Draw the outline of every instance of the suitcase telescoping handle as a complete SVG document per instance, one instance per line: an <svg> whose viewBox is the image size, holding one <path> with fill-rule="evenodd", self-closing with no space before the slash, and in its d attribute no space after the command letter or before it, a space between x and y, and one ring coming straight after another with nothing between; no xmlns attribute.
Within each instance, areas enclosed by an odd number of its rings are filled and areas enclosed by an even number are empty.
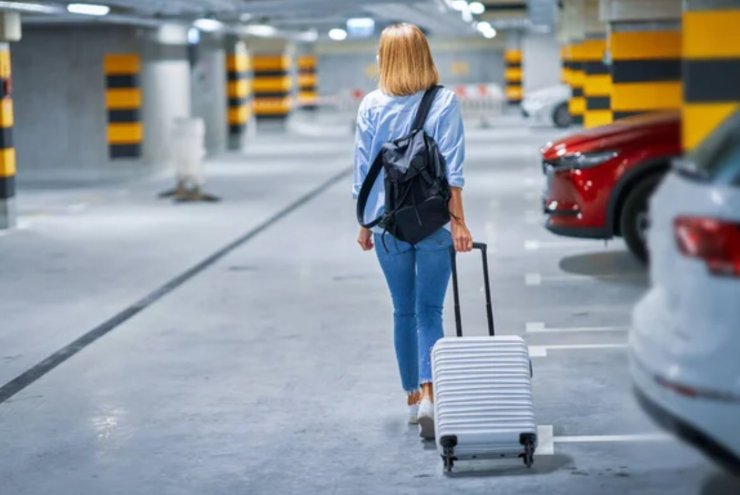
<svg viewBox="0 0 740 495"><path fill-rule="evenodd" d="M489 336L495 336L492 308L490 283L488 267L487 252L487 244L483 243L473 243L473 249L481 251L483 269L488 327ZM451 250L451 261L453 285L454 305L457 337L463 337L462 326L457 270L456 255L454 247Z"/></svg>

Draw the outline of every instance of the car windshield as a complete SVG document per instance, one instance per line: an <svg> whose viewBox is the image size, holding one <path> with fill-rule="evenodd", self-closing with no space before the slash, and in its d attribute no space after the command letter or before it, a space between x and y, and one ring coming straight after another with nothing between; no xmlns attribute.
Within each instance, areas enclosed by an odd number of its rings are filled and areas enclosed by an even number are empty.
<svg viewBox="0 0 740 495"><path fill-rule="evenodd" d="M680 170L707 180L718 181L740 185L740 111L729 118L698 147L686 156L678 165Z"/></svg>

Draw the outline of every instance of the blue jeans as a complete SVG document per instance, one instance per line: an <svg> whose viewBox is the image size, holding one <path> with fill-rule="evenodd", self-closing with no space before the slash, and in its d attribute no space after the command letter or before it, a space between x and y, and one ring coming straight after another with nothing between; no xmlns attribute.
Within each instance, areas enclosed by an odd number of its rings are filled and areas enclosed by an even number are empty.
<svg viewBox="0 0 740 495"><path fill-rule="evenodd" d="M390 290L394 308L394 333L395 347L402 385L405 391L410 392L418 389L421 384L432 382L431 369L431 351L434 344L444 335L442 319L444 300L451 273L450 250L452 246L451 233L445 229L441 229L414 246L394 238L387 233L384 246L379 233L374 235L375 249Z"/></svg>

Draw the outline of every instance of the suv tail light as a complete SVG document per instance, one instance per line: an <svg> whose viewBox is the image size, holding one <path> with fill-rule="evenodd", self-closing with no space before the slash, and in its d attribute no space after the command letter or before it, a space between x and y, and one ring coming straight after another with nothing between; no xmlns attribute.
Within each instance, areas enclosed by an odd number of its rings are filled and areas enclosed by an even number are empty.
<svg viewBox="0 0 740 495"><path fill-rule="evenodd" d="M716 275L729 276L740 276L740 223L734 223L712 218L694 217L683 216L676 219L674 223L675 236L678 247L683 254L687 256L701 259L705 261L710 272Z"/></svg>

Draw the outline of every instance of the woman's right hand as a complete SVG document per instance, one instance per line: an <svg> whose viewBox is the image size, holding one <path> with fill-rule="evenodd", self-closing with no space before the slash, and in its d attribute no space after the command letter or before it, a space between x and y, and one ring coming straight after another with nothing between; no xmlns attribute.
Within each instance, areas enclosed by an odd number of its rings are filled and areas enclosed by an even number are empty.
<svg viewBox="0 0 740 495"><path fill-rule="evenodd" d="M368 229L364 228L360 228L357 241L363 251L367 251L372 250L374 246L372 236L372 231Z"/></svg>

